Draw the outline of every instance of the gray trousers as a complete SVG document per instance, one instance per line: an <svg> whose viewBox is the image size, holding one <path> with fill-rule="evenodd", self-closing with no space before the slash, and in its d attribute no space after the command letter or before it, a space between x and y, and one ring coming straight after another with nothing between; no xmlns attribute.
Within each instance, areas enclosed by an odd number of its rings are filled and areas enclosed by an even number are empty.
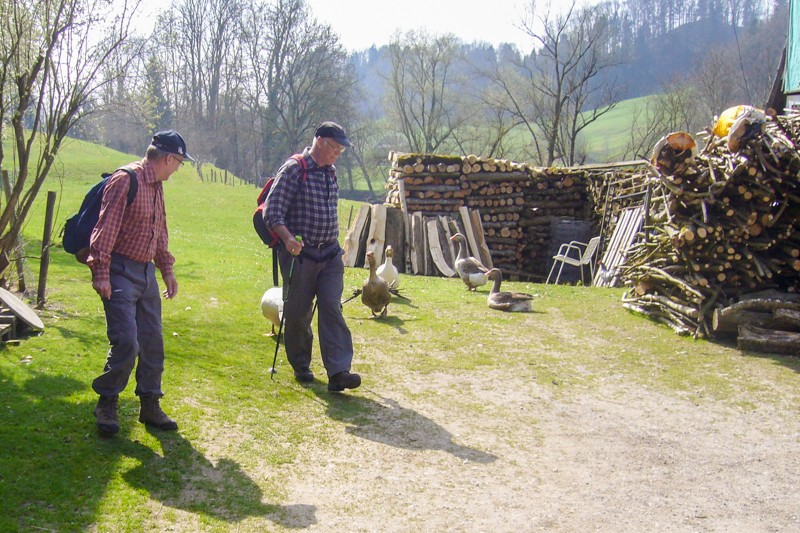
<svg viewBox="0 0 800 533"><path fill-rule="evenodd" d="M103 373L93 381L92 386L96 393L105 396L119 395L127 385L132 370L136 365L136 385L135 394L162 397L161 382L165 358L161 319L161 300L153 263L141 263L113 253L110 268L111 299L103 301L110 347Z"/></svg>
<svg viewBox="0 0 800 533"><path fill-rule="evenodd" d="M272 253L277 253L283 280L284 298L286 302L284 309L284 341L288 360L295 371L309 367L311 362L313 335L311 324L314 298L317 302L319 343L322 361L329 377L341 372L350 370L353 356L352 336L342 314L341 302L344 268L341 249L337 243L327 249L319 250L308 248L294 260L291 280L289 275L292 257L282 244L274 249Z"/></svg>

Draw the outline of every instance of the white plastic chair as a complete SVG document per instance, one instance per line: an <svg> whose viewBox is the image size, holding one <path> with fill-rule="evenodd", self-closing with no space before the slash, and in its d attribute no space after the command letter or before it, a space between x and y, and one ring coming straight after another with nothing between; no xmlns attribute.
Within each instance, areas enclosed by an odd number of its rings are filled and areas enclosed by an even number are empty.
<svg viewBox="0 0 800 533"><path fill-rule="evenodd" d="M558 284L564 265L566 264L580 268L581 276L581 281L585 286L584 275L584 266L589 265L591 275L590 280L594 280L594 264L593 257L598 247L600 240L600 236L590 238L589 243L584 243L577 241L573 241L561 245L557 254L553 256L553 264L546 280L547 285L558 262L560 265L556 279L554 284Z"/></svg>

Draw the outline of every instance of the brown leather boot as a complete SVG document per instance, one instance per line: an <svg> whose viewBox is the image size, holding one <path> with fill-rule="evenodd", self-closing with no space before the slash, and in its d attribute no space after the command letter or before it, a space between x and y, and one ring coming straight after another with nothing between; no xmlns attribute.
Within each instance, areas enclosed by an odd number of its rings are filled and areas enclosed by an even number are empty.
<svg viewBox="0 0 800 533"><path fill-rule="evenodd" d="M94 415L96 419L96 425L101 432L108 434L114 434L118 433L120 428L118 424L117 414L118 396L105 396L101 395L94 410Z"/></svg>
<svg viewBox="0 0 800 533"><path fill-rule="evenodd" d="M140 396L140 410L139 421L147 425L155 427L162 430L177 430L178 426L176 422L165 414L160 405L160 398L153 396Z"/></svg>

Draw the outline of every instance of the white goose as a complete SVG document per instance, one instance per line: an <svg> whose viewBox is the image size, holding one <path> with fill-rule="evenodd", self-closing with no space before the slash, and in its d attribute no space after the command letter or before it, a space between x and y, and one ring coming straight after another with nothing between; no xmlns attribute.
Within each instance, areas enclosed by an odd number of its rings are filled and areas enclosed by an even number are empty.
<svg viewBox="0 0 800 533"><path fill-rule="evenodd" d="M270 335L275 335L275 327L279 327L283 310L283 292L281 287L274 287L266 290L261 299L261 306L262 314L272 323L272 329Z"/></svg>
<svg viewBox="0 0 800 533"><path fill-rule="evenodd" d="M449 239L458 243L458 254L454 265L457 272L464 283L470 291L474 291L479 286L486 284L488 280L487 275L488 270L479 260L474 257L467 255L467 244L465 236L460 233L456 233Z"/></svg>
<svg viewBox="0 0 800 533"><path fill-rule="evenodd" d="M393 250L391 245L387 245L385 252L385 262L376 269L376 274L385 280L390 289L395 289L399 288L400 277L398 269L393 264Z"/></svg>

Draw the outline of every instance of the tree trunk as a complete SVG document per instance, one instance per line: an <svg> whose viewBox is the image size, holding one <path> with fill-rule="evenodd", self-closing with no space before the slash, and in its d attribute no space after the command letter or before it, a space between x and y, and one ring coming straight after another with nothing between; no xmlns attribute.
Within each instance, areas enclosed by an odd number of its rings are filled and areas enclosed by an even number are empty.
<svg viewBox="0 0 800 533"><path fill-rule="evenodd" d="M740 326L737 342L737 346L741 350L791 355L800 355L800 333L772 330L749 325L745 324Z"/></svg>

